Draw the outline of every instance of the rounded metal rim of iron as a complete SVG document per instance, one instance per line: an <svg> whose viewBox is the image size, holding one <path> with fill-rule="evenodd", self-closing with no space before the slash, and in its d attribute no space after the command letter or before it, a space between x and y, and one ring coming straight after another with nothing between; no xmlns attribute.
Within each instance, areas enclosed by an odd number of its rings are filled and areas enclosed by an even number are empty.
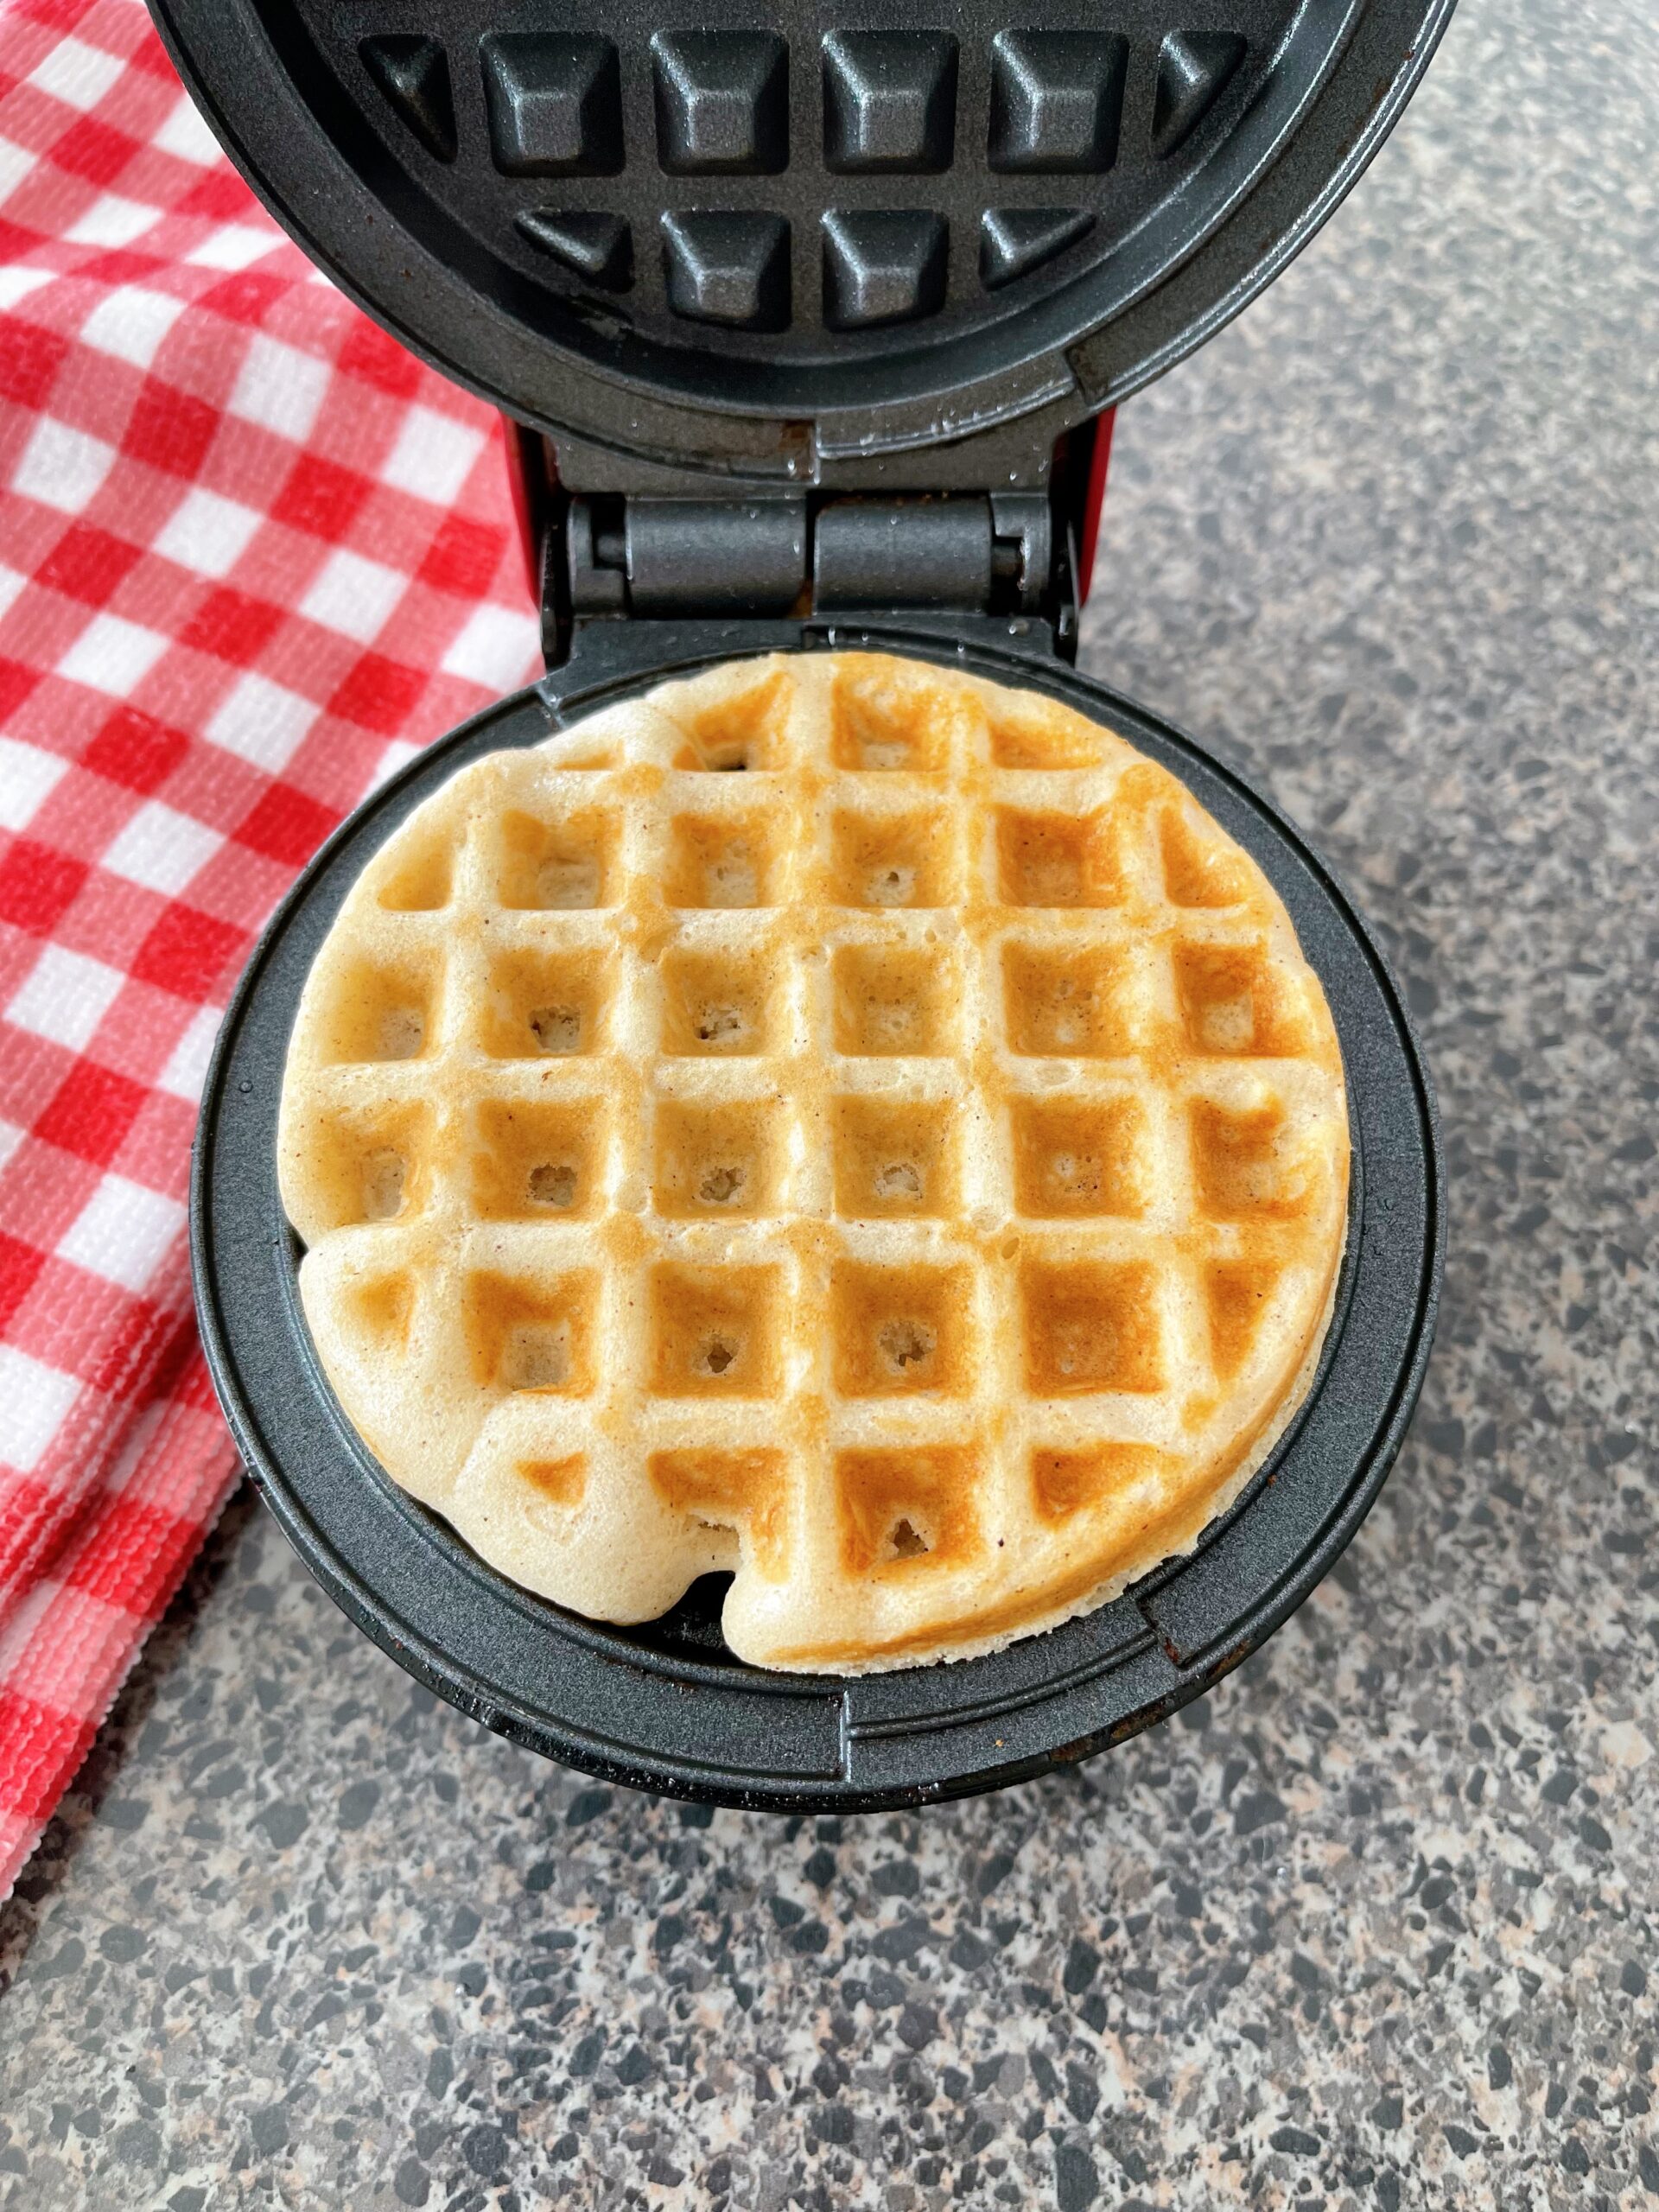
<svg viewBox="0 0 1659 2212"><path fill-rule="evenodd" d="M420 32L365 35L367 19L316 0L149 0L158 27L210 123L256 190L313 257L391 331L449 375L530 424L679 467L783 487L1028 417L1040 444L1173 365L1255 295L1328 217L1398 118L1443 32L1453 0L1236 0L1225 29L1193 33L1166 0L1131 0L1108 30L1014 28L985 0L953 10L950 31L823 32L817 10L768 10L768 30L681 33L647 7L577 8L569 30L506 34L477 0L435 0Z"/></svg>

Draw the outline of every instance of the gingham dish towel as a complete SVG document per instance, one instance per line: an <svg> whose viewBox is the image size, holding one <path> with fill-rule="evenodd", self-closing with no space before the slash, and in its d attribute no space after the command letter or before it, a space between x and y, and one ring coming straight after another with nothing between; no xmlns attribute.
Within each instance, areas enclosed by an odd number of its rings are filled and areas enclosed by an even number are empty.
<svg viewBox="0 0 1659 2212"><path fill-rule="evenodd" d="M536 635L493 418L414 360L337 294L270 223L200 124L137 0L0 0L0 1897L7 1892L234 1478L235 1459L206 1377L191 1316L184 1217L189 1146L205 1065L229 989L272 905L321 839L391 766L533 670Z"/></svg>

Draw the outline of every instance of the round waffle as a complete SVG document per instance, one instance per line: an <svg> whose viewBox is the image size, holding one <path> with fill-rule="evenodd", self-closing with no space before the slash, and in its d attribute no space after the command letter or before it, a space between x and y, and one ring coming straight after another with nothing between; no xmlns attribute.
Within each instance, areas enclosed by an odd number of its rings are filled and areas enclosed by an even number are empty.
<svg viewBox="0 0 1659 2212"><path fill-rule="evenodd" d="M513 1580L592 1618L654 1619L704 1573L734 1570L721 1625L736 1655L764 1666L847 1674L984 1652L1092 1607L1195 1541L1257 1468L1308 1389L1329 1317L1344 1234L1349 1144L1341 1058L1323 993L1265 876L1171 777L1108 730L1048 699L912 661L821 652L732 663L600 713L533 750L499 753L461 772L388 839L347 897L308 978L287 1059L279 1137L283 1203L308 1249L299 1279L309 1331L343 1408L388 1472Z"/></svg>

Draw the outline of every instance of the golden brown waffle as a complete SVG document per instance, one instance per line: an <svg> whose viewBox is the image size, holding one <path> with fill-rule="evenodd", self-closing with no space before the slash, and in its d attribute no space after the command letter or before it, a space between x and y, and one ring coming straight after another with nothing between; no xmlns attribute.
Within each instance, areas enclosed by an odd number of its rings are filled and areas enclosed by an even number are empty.
<svg viewBox="0 0 1659 2212"><path fill-rule="evenodd" d="M814 654L730 664L461 772L390 838L349 895L308 981L286 1070L280 1138L283 1203L307 1248L301 1295L323 1364L346 1411L388 1471L510 1577L591 1618L652 1619L707 1571L736 1569L722 1619L730 1647L760 1665L849 1672L984 1651L1092 1606L1196 1538L1254 1471L1306 1390L1327 1320L1344 1232L1349 1141L1339 1050L1320 989L1266 878L1173 779L1110 732L1040 696L887 657Z"/></svg>

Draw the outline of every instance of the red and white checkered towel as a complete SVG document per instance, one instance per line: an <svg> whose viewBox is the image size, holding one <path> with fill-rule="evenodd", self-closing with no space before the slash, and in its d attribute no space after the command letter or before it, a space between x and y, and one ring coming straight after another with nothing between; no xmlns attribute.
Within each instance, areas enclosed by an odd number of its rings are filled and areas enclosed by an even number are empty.
<svg viewBox="0 0 1659 2212"><path fill-rule="evenodd" d="M135 0L0 0L0 1896L3 1896L79 1764L141 1643L213 1520L235 1471L194 1338L184 1222L188 1149L208 1051L229 989L272 905L321 839L391 766L531 671L537 643L493 420L366 321L277 232L210 141Z"/></svg>

